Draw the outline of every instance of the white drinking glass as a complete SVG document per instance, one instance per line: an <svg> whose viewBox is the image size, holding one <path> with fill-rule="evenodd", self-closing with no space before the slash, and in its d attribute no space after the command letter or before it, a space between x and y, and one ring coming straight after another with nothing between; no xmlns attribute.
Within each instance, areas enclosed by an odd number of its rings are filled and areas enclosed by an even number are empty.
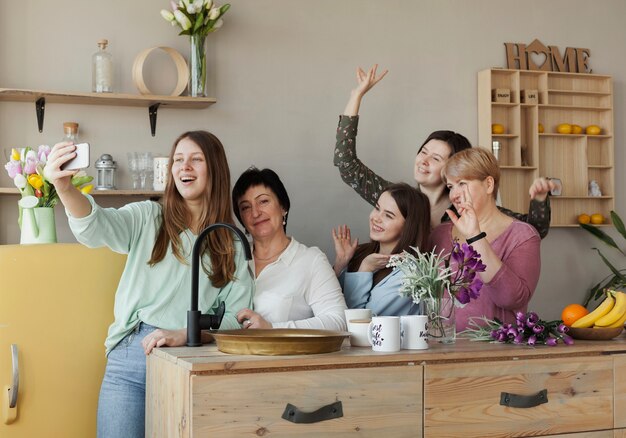
<svg viewBox="0 0 626 438"><path fill-rule="evenodd" d="M132 188L136 190L139 188L139 160L136 152L127 152L128 159L129 171L132 181Z"/></svg>

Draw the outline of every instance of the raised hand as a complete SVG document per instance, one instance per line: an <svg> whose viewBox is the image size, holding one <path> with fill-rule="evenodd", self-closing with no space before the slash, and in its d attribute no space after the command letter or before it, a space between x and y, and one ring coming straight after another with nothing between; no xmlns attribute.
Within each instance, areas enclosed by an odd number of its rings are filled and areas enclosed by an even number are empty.
<svg viewBox="0 0 626 438"><path fill-rule="evenodd" d="M386 70L379 75L377 73L378 64L374 64L366 73L361 67L358 67L356 71L357 87L352 91L356 93L361 96L365 94L385 76L389 72Z"/></svg>
<svg viewBox="0 0 626 438"><path fill-rule="evenodd" d="M352 258L358 245L358 239L352 240L350 228L345 224L337 227L337 229L332 228L332 235L336 253L335 262L333 266L334 270L337 276L345 269Z"/></svg>
<svg viewBox="0 0 626 438"><path fill-rule="evenodd" d="M537 201L542 202L546 200L548 193L556 188L556 184L548 178L544 177L541 177L534 180L529 189L529 194L531 198Z"/></svg>
<svg viewBox="0 0 626 438"><path fill-rule="evenodd" d="M349 116L355 116L358 114L362 97L387 74L388 70L386 70L379 75L377 73L378 64L375 64L366 72L359 66L356 71L357 86L353 89L349 100L344 111L344 115Z"/></svg>
<svg viewBox="0 0 626 438"><path fill-rule="evenodd" d="M79 170L61 170L60 166L76 156L75 151L76 147L73 143L67 142L62 142L54 145L49 154L44 169L44 177L55 186L56 192L61 192L71 187L71 177Z"/></svg>
<svg viewBox="0 0 626 438"><path fill-rule="evenodd" d="M468 185L463 185L460 195L460 201L457 209L459 216L455 214L449 209L446 211L452 222L462 236L466 239L477 235L481 232L477 215L474 209Z"/></svg>

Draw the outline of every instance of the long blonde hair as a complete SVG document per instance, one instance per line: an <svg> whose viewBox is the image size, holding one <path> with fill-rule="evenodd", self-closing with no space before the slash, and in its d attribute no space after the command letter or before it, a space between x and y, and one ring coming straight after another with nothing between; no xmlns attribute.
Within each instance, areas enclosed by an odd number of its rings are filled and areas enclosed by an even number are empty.
<svg viewBox="0 0 626 438"><path fill-rule="evenodd" d="M163 200L162 220L148 265L152 266L163 260L170 245L174 255L183 265L188 263L182 251L180 233L189 228L192 221L191 213L176 187L172 171L173 157L178 143L184 139L189 139L199 146L203 153L207 167L208 183L204 195L199 231L216 222L233 224L230 193L230 171L223 146L217 137L207 131L188 131L179 136L173 144L169 157L169 174ZM210 270L202 261L203 269L215 287L222 287L234 279L235 266L234 257L233 238L229 231L223 228L217 228L207 236L201 249L201 254L209 255L211 262Z"/></svg>

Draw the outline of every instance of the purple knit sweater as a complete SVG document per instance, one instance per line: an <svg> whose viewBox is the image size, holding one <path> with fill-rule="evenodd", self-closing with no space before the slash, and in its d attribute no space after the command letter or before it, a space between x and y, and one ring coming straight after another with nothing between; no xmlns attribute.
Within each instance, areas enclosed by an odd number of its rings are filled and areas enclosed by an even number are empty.
<svg viewBox="0 0 626 438"><path fill-rule="evenodd" d="M456 309L456 325L457 331L464 330L467 326L470 317L485 316L491 319L495 317L504 322L515 323L515 313L519 311L526 312L528 304L535 290L539 278L541 265L540 258L540 237L534 228L526 223L514 220L510 226L500 235L490 242L492 248L502 261L502 265L490 282L483 285L478 299L472 301L464 307ZM444 249L445 255L452 250L452 234L453 223L445 222L435 228L432 232L430 238L430 248Z"/></svg>

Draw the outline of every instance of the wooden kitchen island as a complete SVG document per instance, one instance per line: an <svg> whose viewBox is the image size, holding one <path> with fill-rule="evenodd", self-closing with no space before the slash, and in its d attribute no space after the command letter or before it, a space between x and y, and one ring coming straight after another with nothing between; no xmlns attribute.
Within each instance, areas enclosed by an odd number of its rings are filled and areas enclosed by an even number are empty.
<svg viewBox="0 0 626 438"><path fill-rule="evenodd" d="M344 346L340 352L303 356L252 356L223 354L213 344L195 348L161 348L154 351L147 359L146 437L337 437L341 436L394 437L468 437L537 436L626 438L626 334L612 341L577 341L573 346L533 347L473 342L463 339L452 345L431 344L431 349L421 351L403 350L397 353L374 353L368 348ZM305 414L320 410L321 422ZM294 419L312 423L293 423Z"/></svg>

